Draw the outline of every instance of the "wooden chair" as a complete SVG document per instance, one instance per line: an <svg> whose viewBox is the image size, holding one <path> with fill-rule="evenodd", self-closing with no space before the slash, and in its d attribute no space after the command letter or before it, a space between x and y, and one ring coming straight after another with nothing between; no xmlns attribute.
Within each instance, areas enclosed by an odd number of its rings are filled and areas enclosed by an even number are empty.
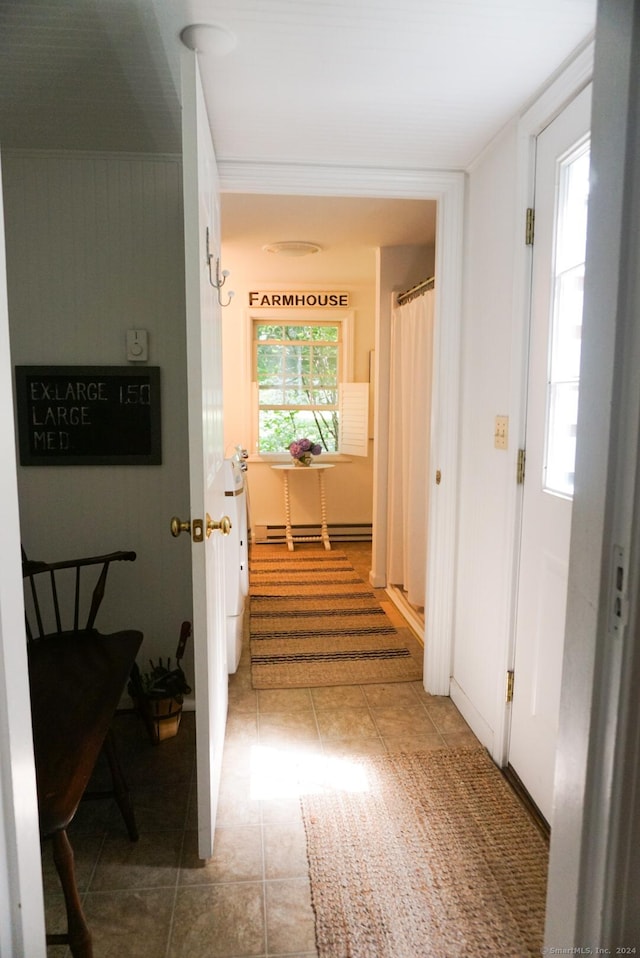
<svg viewBox="0 0 640 958"><path fill-rule="evenodd" d="M25 591L26 627L29 643L39 642L57 635L82 635L89 640L96 634L95 621L104 596L110 565L115 562L136 560L136 553L132 551L119 551L105 555L47 563L29 560L23 548L23 578L28 585ZM137 841L138 833L134 810L127 784L119 762L113 732L109 728L101 750L108 765L111 778L111 789L86 791L82 797L86 799L113 798L120 809L130 840Z"/></svg>
<svg viewBox="0 0 640 958"><path fill-rule="evenodd" d="M91 935L84 916L76 884L73 853L66 831L86 788L124 686L142 641L142 632L129 631L108 635L78 631L49 636L45 641L30 641L28 647L28 657L34 749L41 837L53 839L54 860L64 894L68 931L64 934L47 934L47 945L69 944L73 958L93 958Z"/></svg>
<svg viewBox="0 0 640 958"><path fill-rule="evenodd" d="M93 958L91 936L82 910L76 884L73 854L66 831L82 797L113 796L120 808L131 840L139 838L132 803L115 751L111 722L143 638L142 633L130 630L104 636L94 626L104 594L110 565L117 561L134 561L135 552L118 552L99 556L49 563L28 560L23 549L23 569L32 721L41 837L53 840L54 860L64 894L67 918L67 933L47 936L47 944L69 944L74 958ZM112 790L93 795L86 790L101 751L105 754L112 776Z"/></svg>

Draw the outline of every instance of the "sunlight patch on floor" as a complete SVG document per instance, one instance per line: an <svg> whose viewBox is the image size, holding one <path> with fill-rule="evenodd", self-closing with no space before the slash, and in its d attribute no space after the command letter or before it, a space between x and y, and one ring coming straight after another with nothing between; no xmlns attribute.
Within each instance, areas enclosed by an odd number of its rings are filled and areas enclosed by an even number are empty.
<svg viewBox="0 0 640 958"><path fill-rule="evenodd" d="M364 766L354 759L324 755L316 750L301 748L281 748L255 744L251 750L251 800L266 800L297 797L304 794L316 794L337 791L366 792L371 789Z"/></svg>

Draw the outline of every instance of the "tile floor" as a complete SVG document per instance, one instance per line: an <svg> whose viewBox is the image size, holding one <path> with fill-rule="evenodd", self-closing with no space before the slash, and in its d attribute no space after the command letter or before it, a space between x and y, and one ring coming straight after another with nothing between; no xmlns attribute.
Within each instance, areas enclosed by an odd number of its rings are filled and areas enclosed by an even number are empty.
<svg viewBox="0 0 640 958"><path fill-rule="evenodd" d="M420 683L267 691L254 691L251 686L247 641L238 672L230 678L228 725L213 859L202 863L197 856L194 715L186 712L177 736L153 747L136 715L123 713L115 718L120 751L134 798L141 839L129 843L119 813L106 802L83 802L70 831L85 911L94 937L94 958L276 958L307 958L316 954L303 825L298 800L300 788L313 786L321 775L324 787L329 787L332 769L341 774L350 755L398 749L448 747L476 740L450 700L428 696ZM64 912L55 870L44 847L43 864L48 930L64 928ZM368 576L369 544L340 544L362 576ZM395 623L405 624L383 591L377 594ZM65 946L50 947L49 958L68 955Z"/></svg>

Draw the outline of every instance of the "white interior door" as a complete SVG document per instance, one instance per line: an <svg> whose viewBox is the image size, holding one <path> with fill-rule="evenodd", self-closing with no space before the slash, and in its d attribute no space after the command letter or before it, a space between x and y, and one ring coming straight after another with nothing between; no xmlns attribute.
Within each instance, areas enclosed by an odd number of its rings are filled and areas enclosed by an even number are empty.
<svg viewBox="0 0 640 958"><path fill-rule="evenodd" d="M184 51L182 60L184 200L190 477L190 525L193 587L193 622L195 669L199 854L204 860L212 854L228 699L228 676L225 635L224 584L221 534L207 528L207 519L219 521L224 510L223 458L221 316L216 292L209 282L208 252L212 253L214 274L219 247L219 194L217 168L195 53Z"/></svg>
<svg viewBox="0 0 640 958"><path fill-rule="evenodd" d="M591 89L590 85L538 136L536 155L535 222L527 405L526 460L518 590L513 699L508 760L547 820L551 819L564 638L575 451L588 187Z"/></svg>
<svg viewBox="0 0 640 958"><path fill-rule="evenodd" d="M3 785L0 789L0 956L25 955L41 958L46 957L44 908L35 770L33 750L20 552L20 536L9 334L2 185L0 174L0 407L4 411L0 418L0 524L2 528L2 548L0 552L0 781Z"/></svg>

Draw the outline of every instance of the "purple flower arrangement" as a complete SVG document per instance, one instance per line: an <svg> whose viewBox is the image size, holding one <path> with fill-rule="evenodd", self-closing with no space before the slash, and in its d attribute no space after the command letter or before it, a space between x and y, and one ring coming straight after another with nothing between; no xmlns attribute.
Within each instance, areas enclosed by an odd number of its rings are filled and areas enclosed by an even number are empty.
<svg viewBox="0 0 640 958"><path fill-rule="evenodd" d="M301 439L295 440L288 446L288 450L294 460L304 465L310 465L313 456L321 455L322 447L318 444L313 443L306 437Z"/></svg>

